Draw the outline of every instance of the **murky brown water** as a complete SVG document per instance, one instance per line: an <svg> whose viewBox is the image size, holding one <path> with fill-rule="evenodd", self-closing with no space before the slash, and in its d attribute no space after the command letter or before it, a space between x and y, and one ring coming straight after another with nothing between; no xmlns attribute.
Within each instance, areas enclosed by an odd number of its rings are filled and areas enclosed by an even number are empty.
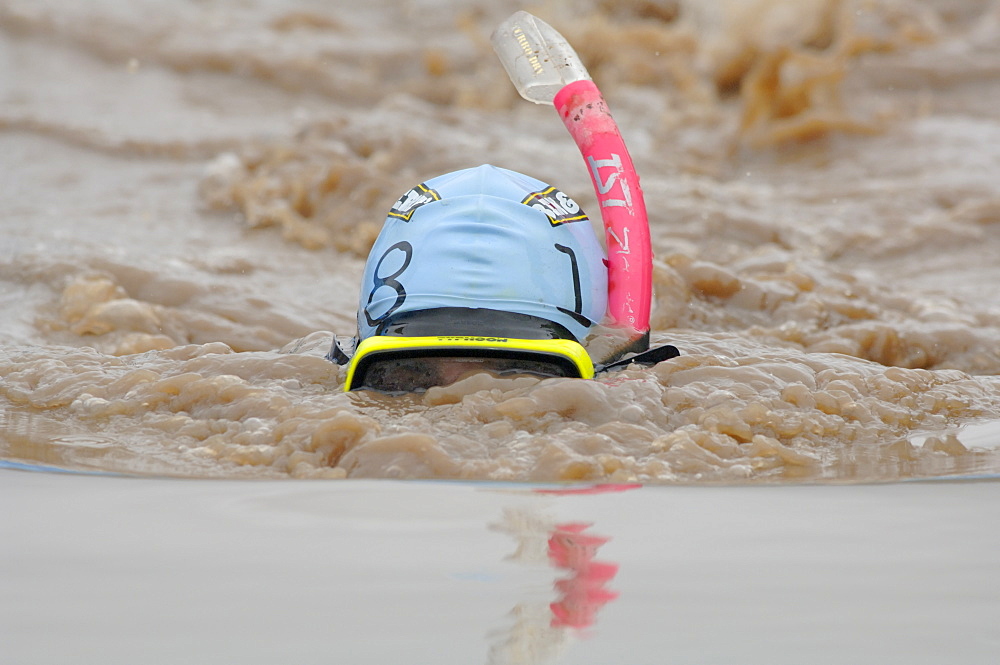
<svg viewBox="0 0 1000 665"><path fill-rule="evenodd" d="M542 481L747 482L782 480L876 480L1000 471L1000 180L1000 5L986 0L901 0L541 2L531 8L574 43L612 107L642 177L656 253L654 340L678 345L683 356L647 370L629 370L593 381L474 378L412 398L341 394L342 372L323 359L332 333L352 334L361 263L391 203L411 185L443 172L489 162L551 182L596 211L586 169L554 111L520 101L488 45L488 33L514 9L489 2L357 3L351 6L260 0L206 3L6 1L0 1L0 224L0 457L74 468L209 477L419 477Z"/></svg>

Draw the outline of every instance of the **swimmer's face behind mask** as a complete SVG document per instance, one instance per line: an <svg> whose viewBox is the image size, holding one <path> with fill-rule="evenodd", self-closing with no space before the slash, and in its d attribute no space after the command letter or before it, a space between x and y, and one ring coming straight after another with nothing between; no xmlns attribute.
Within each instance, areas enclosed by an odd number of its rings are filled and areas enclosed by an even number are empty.
<svg viewBox="0 0 1000 665"><path fill-rule="evenodd" d="M532 359L480 358L452 356L412 356L408 357L380 358L369 364L356 380L357 389L370 390L392 394L423 392L432 387L449 385L475 374L487 373L495 377L520 376L532 376L540 378L561 377L579 377L579 373L571 370L561 364Z"/></svg>

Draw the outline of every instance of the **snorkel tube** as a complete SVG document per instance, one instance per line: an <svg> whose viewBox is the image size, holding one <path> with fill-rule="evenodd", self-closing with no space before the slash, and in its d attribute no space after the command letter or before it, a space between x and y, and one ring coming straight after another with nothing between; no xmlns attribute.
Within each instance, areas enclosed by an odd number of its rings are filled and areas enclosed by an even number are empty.
<svg viewBox="0 0 1000 665"><path fill-rule="evenodd" d="M649 323L652 293L652 255L647 214L638 176L619 130L600 92L574 50L556 30L530 13L519 10L498 26L491 37L493 48L521 96L536 104L553 104L576 143L585 161L596 193L605 230L608 253L608 313L614 325L629 333L630 343L618 353L643 352L649 348Z"/></svg>

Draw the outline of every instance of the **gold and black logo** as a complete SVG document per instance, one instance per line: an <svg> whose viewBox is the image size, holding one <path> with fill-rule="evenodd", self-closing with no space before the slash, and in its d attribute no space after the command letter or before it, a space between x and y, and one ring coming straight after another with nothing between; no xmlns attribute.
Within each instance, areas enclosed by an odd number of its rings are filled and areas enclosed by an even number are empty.
<svg viewBox="0 0 1000 665"><path fill-rule="evenodd" d="M400 219L407 222L410 220L414 212L421 206L431 202L440 200L440 196L438 192L421 183L410 190L396 201L389 211L388 216Z"/></svg>
<svg viewBox="0 0 1000 665"><path fill-rule="evenodd" d="M549 187L541 191L532 193L523 199L522 203L542 212L548 217L552 226L556 226L560 224L588 220L587 216L576 202L566 194L554 187Z"/></svg>

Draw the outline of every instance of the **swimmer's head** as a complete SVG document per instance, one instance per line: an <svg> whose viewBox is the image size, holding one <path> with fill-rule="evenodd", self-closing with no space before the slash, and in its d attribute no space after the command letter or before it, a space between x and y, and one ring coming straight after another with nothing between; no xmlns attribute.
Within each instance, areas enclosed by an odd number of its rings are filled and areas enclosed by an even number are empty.
<svg viewBox="0 0 1000 665"><path fill-rule="evenodd" d="M592 377L594 368L580 342L605 313L607 305L607 270L603 251L585 214L577 203L557 189L528 176L487 164L434 178L411 189L394 204L368 258L362 281L358 314L359 346L351 365L346 389L373 387L365 367L377 368L369 376L391 376L392 370L412 372L429 368L421 384L439 385L455 373L434 372L436 367L463 368L481 367L504 374L517 371L544 376ZM398 362L409 358L424 358L422 363Z"/></svg>
<svg viewBox="0 0 1000 665"><path fill-rule="evenodd" d="M490 310L534 317L568 332L577 342L585 337L589 327L603 318L607 305L607 270L602 249L585 213L576 202L559 190L533 178L498 167L485 165L436 177L411 189L394 204L368 257L361 284L358 318L359 339L388 334L400 316L443 308L470 309L467 324L477 328L476 333L489 333ZM444 334L465 334L446 330Z"/></svg>

